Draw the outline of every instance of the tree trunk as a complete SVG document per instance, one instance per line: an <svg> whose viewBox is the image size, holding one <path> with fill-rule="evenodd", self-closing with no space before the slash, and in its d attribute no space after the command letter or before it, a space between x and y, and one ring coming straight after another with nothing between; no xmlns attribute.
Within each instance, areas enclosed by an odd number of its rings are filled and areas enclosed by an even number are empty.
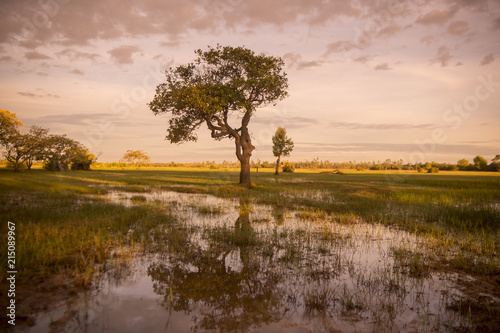
<svg viewBox="0 0 500 333"><path fill-rule="evenodd" d="M236 146L236 154L241 164L240 175L240 184L251 185L250 172L250 160L252 152L255 148L251 143L250 135L246 126L242 126L241 134L239 138L236 138L235 142Z"/></svg>
<svg viewBox="0 0 500 333"><path fill-rule="evenodd" d="M278 156L278 158L276 164L276 168L275 175L279 175L279 171L280 161L281 156Z"/></svg>
<svg viewBox="0 0 500 333"><path fill-rule="evenodd" d="M19 172L19 171L21 164L19 157L18 159L17 157L14 163L14 172Z"/></svg>
<svg viewBox="0 0 500 333"><path fill-rule="evenodd" d="M246 161L244 160L240 161L241 165L240 174L240 184L244 184L251 185L250 172L250 157L249 155L246 159Z"/></svg>

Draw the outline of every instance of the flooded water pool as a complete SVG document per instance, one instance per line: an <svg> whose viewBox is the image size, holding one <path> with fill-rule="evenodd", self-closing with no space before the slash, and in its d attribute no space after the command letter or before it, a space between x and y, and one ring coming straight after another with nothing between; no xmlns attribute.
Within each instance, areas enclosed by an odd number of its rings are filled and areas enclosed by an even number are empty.
<svg viewBox="0 0 500 333"><path fill-rule="evenodd" d="M205 195L158 191L138 194L114 191L101 198L125 205L156 205L179 217L179 222L151 235L155 249L129 258L116 258L109 261L107 270L95 279L92 288L74 299L38 315L34 326L21 331L32 332L140 332L408 332L445 331L470 328L470 322L449 307L463 296L454 285L457 276L450 274L415 271L412 265L425 264L422 258L408 255L422 250L423 241L413 234L379 225L352 221L348 223L336 223L334 217L312 211L292 211L284 208L253 204L250 198L226 199Z"/></svg>

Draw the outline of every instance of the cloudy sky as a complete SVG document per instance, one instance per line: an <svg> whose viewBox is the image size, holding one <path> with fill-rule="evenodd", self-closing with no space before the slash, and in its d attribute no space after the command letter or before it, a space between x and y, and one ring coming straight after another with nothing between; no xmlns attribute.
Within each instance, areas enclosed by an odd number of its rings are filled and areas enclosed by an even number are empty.
<svg viewBox="0 0 500 333"><path fill-rule="evenodd" d="M479 154L489 159L500 152L500 0L494 0L245 0L31 0L1 0L0 5L0 108L13 112L27 125L39 125L82 142L95 153L101 153L100 161L118 161L128 149L142 149L148 152L154 162L221 160L235 160L233 141L213 141L208 130L202 127L198 133L199 141L178 146L165 141L168 117L154 117L147 104L154 96L155 86L163 81L162 71L166 68L194 61L194 50L217 45L245 46L257 52L284 58L289 82L289 97L275 106L259 109L250 124L255 150L253 159L272 160L271 137L278 126L285 126L296 145L290 160L320 159L334 161L359 161L386 160L455 162L462 157L470 159Z"/></svg>

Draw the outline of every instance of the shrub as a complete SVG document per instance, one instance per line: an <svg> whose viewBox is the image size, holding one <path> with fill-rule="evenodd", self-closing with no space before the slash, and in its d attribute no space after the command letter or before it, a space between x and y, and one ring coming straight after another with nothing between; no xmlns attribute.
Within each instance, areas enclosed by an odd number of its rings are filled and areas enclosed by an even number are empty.
<svg viewBox="0 0 500 333"><path fill-rule="evenodd" d="M45 161L43 167L45 169L51 171L55 171L59 172L64 171L68 171L68 165L57 161L51 160L49 161Z"/></svg>
<svg viewBox="0 0 500 333"><path fill-rule="evenodd" d="M420 173L427 171L423 168L421 167L420 167L416 170Z"/></svg>
<svg viewBox="0 0 500 333"><path fill-rule="evenodd" d="M431 167L428 171L428 173L439 173L439 168L435 167Z"/></svg>
<svg viewBox="0 0 500 333"><path fill-rule="evenodd" d="M71 166L71 170L83 170L87 171L91 169L90 168L91 163L79 162L73 162Z"/></svg>
<svg viewBox="0 0 500 333"><path fill-rule="evenodd" d="M287 163L284 164L282 168L282 171L285 172L293 173L295 169L294 165L287 162Z"/></svg>

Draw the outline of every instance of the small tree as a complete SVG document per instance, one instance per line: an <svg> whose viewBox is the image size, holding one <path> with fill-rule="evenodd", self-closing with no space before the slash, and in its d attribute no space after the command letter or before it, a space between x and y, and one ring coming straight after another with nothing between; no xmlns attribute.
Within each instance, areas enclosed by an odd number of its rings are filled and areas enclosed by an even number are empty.
<svg viewBox="0 0 500 333"><path fill-rule="evenodd" d="M486 170L487 164L487 162L485 158L481 156L476 156L473 161L476 170Z"/></svg>
<svg viewBox="0 0 500 333"><path fill-rule="evenodd" d="M286 75L283 71L284 63L281 58L256 54L251 50L241 47L223 47L218 44L216 48L209 47L208 51L196 50L198 58L192 63L174 69L170 68L166 73L166 82L158 86L153 101L148 104L154 114L170 113L172 117L169 122L167 139L172 143L179 143L198 140L194 132L203 124L207 125L213 139L220 140L224 138L234 139L237 159L241 162L240 183L250 185L250 159L254 149L248 125L257 108L272 104L286 97L288 85ZM235 125L232 121L239 121Z"/></svg>
<svg viewBox="0 0 500 333"><path fill-rule="evenodd" d="M467 168L469 165L469 161L465 159L462 159L458 161L457 164L459 170L463 171L467 170Z"/></svg>
<svg viewBox="0 0 500 333"><path fill-rule="evenodd" d="M273 155L277 158L275 175L279 174L280 161L282 156L289 156L294 147L294 143L291 139L287 137L286 129L279 126L272 138L273 144Z"/></svg>
<svg viewBox="0 0 500 333"><path fill-rule="evenodd" d="M48 130L37 126L32 126L28 133L21 133L18 129L15 135L11 133L8 140L4 143L5 151L5 157L14 167L14 171L18 172L20 167L24 162L30 170L34 161L40 159L44 152Z"/></svg>
<svg viewBox="0 0 500 333"><path fill-rule="evenodd" d="M47 140L47 144L45 153L45 157L44 168L53 171L66 171L69 169L69 165L73 162L77 149L83 146L76 141L66 137L66 135L50 135Z"/></svg>
<svg viewBox="0 0 500 333"><path fill-rule="evenodd" d="M150 162L150 158L147 153L141 150L127 150L122 159L124 162L132 164L138 167L142 164Z"/></svg>
<svg viewBox="0 0 500 333"><path fill-rule="evenodd" d="M90 168L91 164L95 162L97 158L95 154L90 153L88 149L82 146L81 146L74 148L71 153L72 155L72 159L71 170L83 170L87 171L91 169Z"/></svg>

